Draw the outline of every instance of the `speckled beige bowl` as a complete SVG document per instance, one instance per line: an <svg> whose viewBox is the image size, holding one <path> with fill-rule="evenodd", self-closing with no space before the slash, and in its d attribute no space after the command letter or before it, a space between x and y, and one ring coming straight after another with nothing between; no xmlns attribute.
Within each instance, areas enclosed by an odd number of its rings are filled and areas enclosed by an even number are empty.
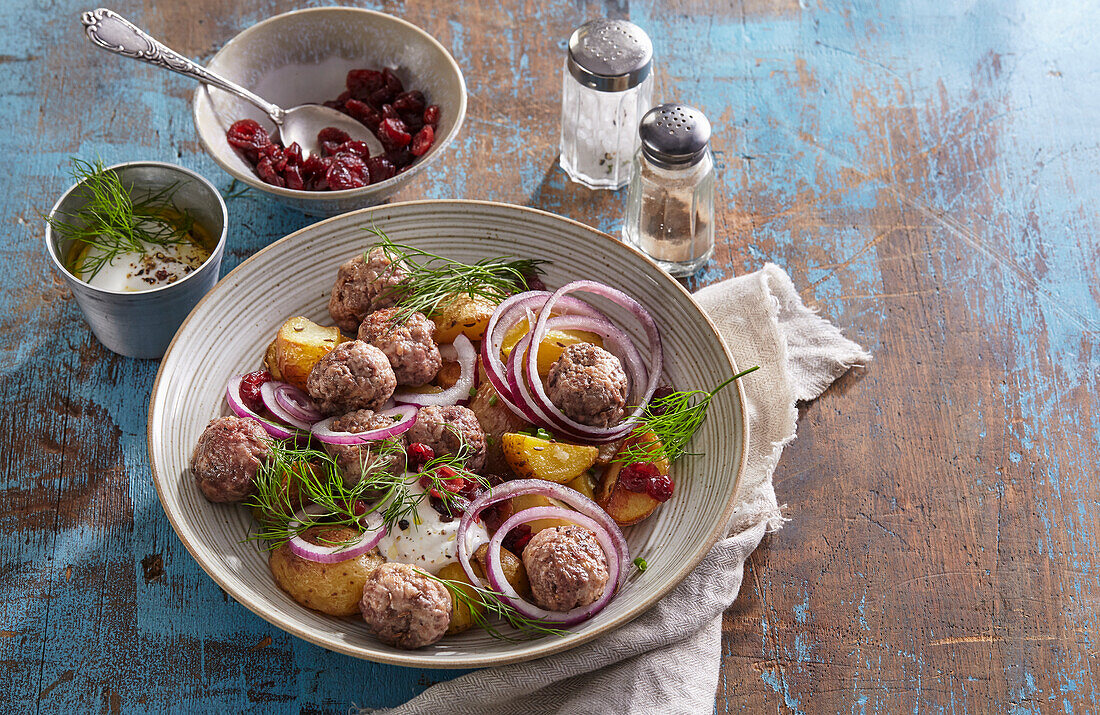
<svg viewBox="0 0 1100 715"><path fill-rule="evenodd" d="M331 325L326 305L338 266L372 242L363 228L375 224L394 240L468 262L501 255L549 259L546 282L551 288L580 277L602 281L626 291L648 308L660 328L666 361L665 376L679 389L715 387L735 372L731 356L712 325L683 288L640 253L599 231L548 213L509 205L467 201L428 201L395 204L351 213L314 224L270 245L235 269L197 306L177 334L164 359L151 398L148 431L150 461L160 500L182 542L202 567L236 600L282 629L324 647L374 661L429 668L481 667L527 660L577 646L635 618L678 583L695 566L718 537L731 512L744 457L746 434L743 396L739 387L719 393L692 447L702 455L686 458L675 464L676 495L646 520L625 530L632 556L641 554L649 564L644 575L631 571L616 599L592 619L574 628L573 635L513 643L495 640L477 628L416 651L401 651L376 641L360 619L329 617L298 605L275 585L261 547L244 541L251 514L243 507L206 502L188 471L189 454L208 421L225 412L224 385L231 376L256 369L272 336L287 316L300 315ZM621 309L607 311L624 328L634 324ZM644 344L642 332L632 328L631 335Z"/></svg>
<svg viewBox="0 0 1100 715"><path fill-rule="evenodd" d="M203 85L196 89L193 101L194 124L204 147L214 160L234 178L310 215L329 216L383 202L409 181L431 181L430 167L458 134L466 112L467 92L462 72L448 51L422 29L391 15L358 8L333 7L298 10L275 16L246 29L231 40L209 61L208 68L285 108L334 99L345 90L345 76L349 69L393 67L407 89L422 90L429 103L441 106L441 118L433 147L409 168L391 179L364 187L340 191L304 191L275 187L260 180L246 161L226 141L226 131L237 120L251 117L272 131L274 126L262 111L229 93Z"/></svg>

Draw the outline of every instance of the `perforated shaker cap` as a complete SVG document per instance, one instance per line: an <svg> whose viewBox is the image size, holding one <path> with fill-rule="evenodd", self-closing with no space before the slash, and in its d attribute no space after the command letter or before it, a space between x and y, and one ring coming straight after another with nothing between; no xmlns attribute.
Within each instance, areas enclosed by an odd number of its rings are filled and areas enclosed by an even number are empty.
<svg viewBox="0 0 1100 715"><path fill-rule="evenodd" d="M569 40L567 64L571 74L583 85L601 91L616 92L628 90L638 85L649 76L652 66L652 44L647 34L637 26L625 20L598 19L589 22L574 31Z"/></svg>
<svg viewBox="0 0 1100 715"><path fill-rule="evenodd" d="M658 166L669 168L695 164L705 155L711 134L711 125L703 113L697 109L683 104L664 104L653 108L644 115L638 128L643 153L650 161Z"/></svg>

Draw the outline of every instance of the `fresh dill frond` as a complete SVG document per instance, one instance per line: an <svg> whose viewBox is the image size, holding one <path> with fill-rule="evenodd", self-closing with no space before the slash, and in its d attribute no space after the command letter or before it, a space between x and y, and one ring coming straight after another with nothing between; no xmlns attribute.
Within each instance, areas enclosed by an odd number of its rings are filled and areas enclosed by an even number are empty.
<svg viewBox="0 0 1100 715"><path fill-rule="evenodd" d="M431 316L457 296L466 295L472 298L481 298L498 303L514 293L528 289L529 281L542 273L541 265L548 262L541 259L509 259L502 257L482 259L472 264L467 264L406 245L393 242L381 229L372 226L365 229L380 239L371 248L380 247L393 265L407 271L408 277L391 289L397 305L401 310L394 318L395 323L405 322L415 311Z"/></svg>
<svg viewBox="0 0 1100 715"><path fill-rule="evenodd" d="M491 636L498 639L513 642L533 639L551 635L562 637L569 635L570 631L555 626L552 622L527 617L505 601L502 593L463 581L446 579L415 569L421 574L442 584L449 592L451 596L467 608L475 625L483 629ZM520 633L519 637L502 632L489 620L488 615L502 620Z"/></svg>
<svg viewBox="0 0 1100 715"><path fill-rule="evenodd" d="M250 186L241 182L234 178L223 194L224 200L228 201L248 195Z"/></svg>
<svg viewBox="0 0 1100 715"><path fill-rule="evenodd" d="M628 464L636 462L658 462L664 460L671 464L685 454L698 454L687 451L687 446L706 418L711 399L722 389L759 368L755 366L733 376L710 391L696 390L675 392L651 401L634 429L612 461L616 463ZM659 445L643 438L649 431L656 435Z"/></svg>
<svg viewBox="0 0 1100 715"><path fill-rule="evenodd" d="M171 199L178 187L176 183L145 193L135 192L133 186L125 186L116 171L105 169L100 159L93 163L73 157L71 161L71 174L74 181L81 184L87 202L73 213L44 217L62 239L70 240L84 247L74 250L72 272L83 280L90 280L120 255L130 252L147 254L151 246L162 247L196 242L192 234L194 220L176 207Z"/></svg>

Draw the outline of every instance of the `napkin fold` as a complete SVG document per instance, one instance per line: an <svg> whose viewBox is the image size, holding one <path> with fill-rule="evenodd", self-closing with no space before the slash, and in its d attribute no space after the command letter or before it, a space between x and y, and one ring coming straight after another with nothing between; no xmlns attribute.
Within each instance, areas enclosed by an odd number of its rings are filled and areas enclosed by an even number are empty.
<svg viewBox="0 0 1100 715"><path fill-rule="evenodd" d="M872 356L803 304L787 273L770 262L757 272L727 280L698 291L694 297L716 325L740 369L757 364L761 368L743 380L749 423L748 460L726 537L715 544L695 570L649 611L626 625L590 643L536 661L476 671L433 686L400 707L382 711L362 710L389 715L433 715L444 713L479 715L533 715L545 713L634 713L647 714L712 713L720 664L722 614L734 601L741 585L744 563L766 533L780 528L784 520L774 494L772 475L784 446L794 438L797 418L795 402L813 400L850 367L866 364Z"/></svg>

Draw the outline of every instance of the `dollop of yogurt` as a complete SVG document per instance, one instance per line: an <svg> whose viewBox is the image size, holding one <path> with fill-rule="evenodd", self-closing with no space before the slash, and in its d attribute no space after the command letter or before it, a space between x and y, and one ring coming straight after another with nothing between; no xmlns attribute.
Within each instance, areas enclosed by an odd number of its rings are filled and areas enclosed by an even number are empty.
<svg viewBox="0 0 1100 715"><path fill-rule="evenodd" d="M173 283L199 268L210 255L209 251L194 243L189 242L162 246L149 245L146 252L126 252L118 254L108 263L103 265L92 278L79 277L93 287L109 290L131 292L144 291ZM81 257L81 262L98 259L102 254L102 249L92 246Z"/></svg>
<svg viewBox="0 0 1100 715"><path fill-rule="evenodd" d="M460 518L445 522L442 517L431 505L426 497L420 500L415 511L417 519L410 516L405 519L407 528L402 529L397 524L382 538L377 547L380 554L388 561L404 563L419 567L430 573L436 573L446 565L457 562L457 541ZM481 521L475 521L467 531L467 545L471 554L480 544L489 542L490 538ZM410 491L424 493L418 484L410 487Z"/></svg>

